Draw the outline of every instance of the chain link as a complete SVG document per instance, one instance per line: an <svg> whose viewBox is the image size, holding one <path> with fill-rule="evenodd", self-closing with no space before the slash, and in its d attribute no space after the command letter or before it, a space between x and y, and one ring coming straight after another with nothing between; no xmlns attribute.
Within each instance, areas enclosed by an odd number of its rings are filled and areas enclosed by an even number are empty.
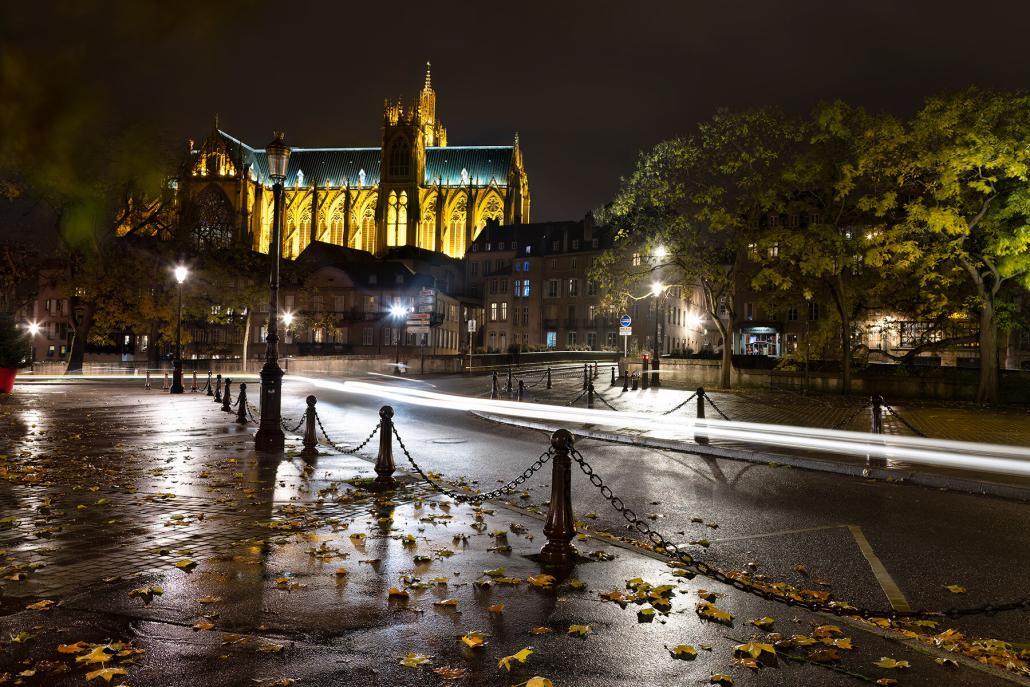
<svg viewBox="0 0 1030 687"><path fill-rule="evenodd" d="M895 409L885 402L882 402L882 407L886 410L906 427L915 434L920 437L926 438L928 435L917 429L908 421L900 415L899 415Z"/></svg>
<svg viewBox="0 0 1030 687"><path fill-rule="evenodd" d="M376 424L367 438L354 448L347 449L340 446L333 442L329 437L322 423L317 411L315 411L315 418L319 428L326 443L335 450L347 454L353 454L365 447L380 430L381 426L381 422Z"/></svg>
<svg viewBox="0 0 1030 687"><path fill-rule="evenodd" d="M293 421L281 415L280 424L283 430L289 432L295 432L299 430L303 423L305 418L302 414L300 419L297 423L292 429L288 427L289 423Z"/></svg>
<svg viewBox="0 0 1030 687"><path fill-rule="evenodd" d="M504 485L491 491L472 494L462 493L448 489L432 479L413 458L407 448L396 429L393 425L393 434L408 461L418 474L435 490L446 495L459 502L472 503L478 503L505 494L510 494L542 468L552 457L552 450L547 450L520 474Z"/></svg>
<svg viewBox="0 0 1030 687"><path fill-rule="evenodd" d="M723 420L730 421L730 419L714 402L711 398L708 393L704 393L704 397L715 411L721 416Z"/></svg>
<svg viewBox="0 0 1030 687"><path fill-rule="evenodd" d="M565 403L565 406L572 406L587 394L587 391L583 391L569 402Z"/></svg>
<svg viewBox="0 0 1030 687"><path fill-rule="evenodd" d="M831 429L838 430L844 429L853 423L856 418L865 410L870 407L870 402L861 404L849 415L843 418L832 426Z"/></svg>
<svg viewBox="0 0 1030 687"><path fill-rule="evenodd" d="M657 552L662 553L707 577L764 599L806 609L815 612L822 612L842 616L858 616L865 619L880 618L892 619L909 618L959 617L977 615L993 615L999 612L1018 610L1030 611L1030 596L1007 602L962 608L952 608L936 611L920 610L900 611L892 609L879 610L859 608L843 602L825 602L805 597L802 589L792 596L779 591L770 585L752 580L743 573L725 572L710 563L697 560L679 546L669 541L659 532L654 530L618 497L576 449L572 448L571 455L582 471L610 504L627 522L630 528L648 538Z"/></svg>
<svg viewBox="0 0 1030 687"><path fill-rule="evenodd" d="M247 413L251 421L259 425L259 420L255 416L255 412L259 409L252 404L251 405L248 401L247 406Z"/></svg>
<svg viewBox="0 0 1030 687"><path fill-rule="evenodd" d="M685 400L669 410L663 412L662 415L668 415L678 410L684 406L692 400L697 396L696 390L692 395Z"/></svg>
<svg viewBox="0 0 1030 687"><path fill-rule="evenodd" d="M620 410L615 407L606 399L599 393L595 392L595 398L599 399L603 403L610 409L617 412Z"/></svg>

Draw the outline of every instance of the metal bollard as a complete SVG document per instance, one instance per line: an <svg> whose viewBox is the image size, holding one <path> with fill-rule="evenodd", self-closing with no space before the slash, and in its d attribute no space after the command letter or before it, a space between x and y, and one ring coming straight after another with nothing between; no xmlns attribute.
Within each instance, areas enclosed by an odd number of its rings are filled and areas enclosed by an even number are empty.
<svg viewBox="0 0 1030 687"><path fill-rule="evenodd" d="M573 447L573 437L567 429L559 429L552 434L551 445L555 452L552 461L551 495L544 530L547 542L540 551L540 559L545 565L558 566L571 566L575 563L576 548L570 543L575 535L573 513L571 501L571 451Z"/></svg>
<svg viewBox="0 0 1030 687"><path fill-rule="evenodd" d="M704 405L705 401L705 392L703 387L699 387L696 392L697 404L697 421L702 421L695 424L694 440L696 444L704 445L708 445L709 441L707 434L698 432L698 424L704 429L705 409Z"/></svg>
<svg viewBox="0 0 1030 687"><path fill-rule="evenodd" d="M518 379L517 401L523 402L524 398L525 387L523 379Z"/></svg>
<svg viewBox="0 0 1030 687"><path fill-rule="evenodd" d="M238 409L235 423L244 425L248 423L247 410L246 387L246 383L241 382L237 399Z"/></svg>
<svg viewBox="0 0 1030 687"><path fill-rule="evenodd" d="M632 388L633 392L638 390L639 376L637 372L633 373L632 382Z"/></svg>
<svg viewBox="0 0 1030 687"><path fill-rule="evenodd" d="M301 457L313 457L318 455L316 432L316 412L315 407L317 400L314 395L310 395L306 398L307 408L305 414L306 422L303 443L304 448L301 452Z"/></svg>
<svg viewBox="0 0 1030 687"><path fill-rule="evenodd" d="M513 389L512 368L509 364L507 371L506 394L510 395Z"/></svg>
<svg viewBox="0 0 1030 687"><path fill-rule="evenodd" d="M870 401L871 405L871 425L870 432L874 434L883 434L883 421L882 417L883 411L883 398L879 394L871 397ZM887 462L885 457L867 454L867 466L872 467L883 468L887 467Z"/></svg>
<svg viewBox="0 0 1030 687"><path fill-rule="evenodd" d="M196 369L192 373L192 378L191 393L198 393L199 389L197 382L197 378Z"/></svg>
<svg viewBox="0 0 1030 687"><path fill-rule="evenodd" d="M231 403L231 392L230 388L231 382L231 378L226 378L225 381L224 390L222 400L223 403L221 409L226 412L232 412Z"/></svg>
<svg viewBox="0 0 1030 687"><path fill-rule="evenodd" d="M492 376L491 399L498 399L498 384L497 371L492 371Z"/></svg>
<svg viewBox="0 0 1030 687"><path fill-rule="evenodd" d="M593 372L592 377L593 379L597 379L599 375L599 371L598 362L594 360L593 367Z"/></svg>
<svg viewBox="0 0 1030 687"><path fill-rule="evenodd" d="M649 385L649 359L646 357L644 357L642 363L641 385L641 389L648 389Z"/></svg>
<svg viewBox="0 0 1030 687"><path fill-rule="evenodd" d="M626 393L629 389L630 373L629 373L628 364L626 371L623 375L623 387L622 391Z"/></svg>
<svg viewBox="0 0 1030 687"><path fill-rule="evenodd" d="M661 384L659 371L660 365L660 359L657 355L652 362L652 376L651 385L654 387L660 387Z"/></svg>
<svg viewBox="0 0 1030 687"><path fill-rule="evenodd" d="M583 390L586 391L588 387L589 381L589 364L585 363L583 367Z"/></svg>
<svg viewBox="0 0 1030 687"><path fill-rule="evenodd" d="M377 475L371 487L372 491L382 491L394 489L397 485L393 477L395 467L392 448L393 428L392 420L394 412L391 406L383 406L379 413L381 419L379 432L380 438L379 451L374 469Z"/></svg>
<svg viewBox="0 0 1030 687"><path fill-rule="evenodd" d="M144 389L151 389L152 387L150 376L150 372L148 369L146 372L145 386Z"/></svg>
<svg viewBox="0 0 1030 687"><path fill-rule="evenodd" d="M222 403L222 391L221 393L222 385L222 375L219 373L217 376L216 384L216 388L214 396L214 402L218 403Z"/></svg>
<svg viewBox="0 0 1030 687"><path fill-rule="evenodd" d="M611 386L615 386L617 379L615 365L610 368L611 372L611 377L610 384Z"/></svg>
<svg viewBox="0 0 1030 687"><path fill-rule="evenodd" d="M547 366L546 371L546 389L552 389L552 381L551 368Z"/></svg>
<svg viewBox="0 0 1030 687"><path fill-rule="evenodd" d="M594 406L594 400L595 392L593 383L588 384L587 401L587 407L592 409Z"/></svg>
<svg viewBox="0 0 1030 687"><path fill-rule="evenodd" d="M207 377L207 382L205 391L207 396L213 396L212 377L212 373L209 369Z"/></svg>
<svg viewBox="0 0 1030 687"><path fill-rule="evenodd" d="M164 374L162 390L169 390L170 388L168 377L168 373L166 371Z"/></svg>

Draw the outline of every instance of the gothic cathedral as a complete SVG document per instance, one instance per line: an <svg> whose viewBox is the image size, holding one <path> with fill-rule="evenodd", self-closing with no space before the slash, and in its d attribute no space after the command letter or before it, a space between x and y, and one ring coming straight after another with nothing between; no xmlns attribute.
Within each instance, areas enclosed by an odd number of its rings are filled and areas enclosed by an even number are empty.
<svg viewBox="0 0 1030 687"><path fill-rule="evenodd" d="M447 131L436 115L436 98L428 63L424 85L415 101L409 104L385 101L380 148L292 148L287 172L282 257L294 259L314 240L381 254L396 246L414 246L460 259L489 219L506 225L529 222L530 195L518 137L508 146L447 146ZM220 130L217 124L198 150L191 141L175 186L180 223L200 247L223 247L239 241L267 254L271 237L272 195L265 154Z"/></svg>

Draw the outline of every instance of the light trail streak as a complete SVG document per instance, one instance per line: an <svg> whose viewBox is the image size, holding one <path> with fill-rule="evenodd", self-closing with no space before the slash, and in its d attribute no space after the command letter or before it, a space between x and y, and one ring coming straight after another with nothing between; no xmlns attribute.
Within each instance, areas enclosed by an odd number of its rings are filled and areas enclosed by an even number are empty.
<svg viewBox="0 0 1030 687"><path fill-rule="evenodd" d="M480 411L518 418L529 418L554 422L646 430L691 445L694 432L701 433L711 439L789 448L813 450L861 457L872 456L936 466L1030 477L1030 450L1021 447L906 436L880 435L851 431L706 419L701 421L681 416L675 425L666 418L646 413L577 408L510 401L474 398L411 388L399 388L354 381L340 382L302 377L292 377L319 387L444 410Z"/></svg>

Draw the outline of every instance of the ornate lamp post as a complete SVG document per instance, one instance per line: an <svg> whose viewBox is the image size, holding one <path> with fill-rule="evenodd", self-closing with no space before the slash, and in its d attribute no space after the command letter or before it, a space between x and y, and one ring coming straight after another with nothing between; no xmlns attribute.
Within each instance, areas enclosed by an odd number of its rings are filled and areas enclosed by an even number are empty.
<svg viewBox="0 0 1030 687"><path fill-rule="evenodd" d="M255 449L264 452L280 452L284 449L285 437L281 425L281 388L283 372L278 363L278 297L284 188L283 184L291 151L285 143L283 132L277 132L274 139L266 148L269 175L273 183L273 202L272 239L269 246L271 262L269 314L266 344L266 359L260 373L261 382L260 425L255 437Z"/></svg>
<svg viewBox="0 0 1030 687"><path fill-rule="evenodd" d="M659 331L661 311L659 298L664 294L665 286L661 281L655 281L652 286L652 294L654 298L655 312L655 322L654 351L652 369L652 386L660 386L659 374L660 358L662 343L659 339Z"/></svg>
<svg viewBox="0 0 1030 687"><path fill-rule="evenodd" d="M31 347L30 352L30 370L34 372L35 352L35 337L40 333L41 328L37 321L32 321L27 324L27 329L30 335L30 343Z"/></svg>
<svg viewBox="0 0 1030 687"><path fill-rule="evenodd" d="M175 267L174 273L177 283L178 298L176 332L176 341L175 356L173 362L173 377L171 386L169 392L173 394L180 394L184 393L184 389L182 381L181 336L182 294L182 286L188 275L188 269L184 266L180 265Z"/></svg>

